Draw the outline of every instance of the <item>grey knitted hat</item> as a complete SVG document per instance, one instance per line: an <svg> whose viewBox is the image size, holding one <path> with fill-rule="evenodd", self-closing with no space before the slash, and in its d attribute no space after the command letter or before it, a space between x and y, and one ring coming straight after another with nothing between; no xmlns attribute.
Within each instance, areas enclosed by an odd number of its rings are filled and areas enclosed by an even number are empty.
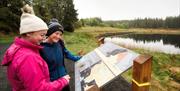
<svg viewBox="0 0 180 91"><path fill-rule="evenodd" d="M49 23L48 29L49 28L47 32L46 36L49 36L53 33L57 31L61 31L63 33L64 32L64 28L63 27L58 21L58 19L54 18L52 18Z"/></svg>

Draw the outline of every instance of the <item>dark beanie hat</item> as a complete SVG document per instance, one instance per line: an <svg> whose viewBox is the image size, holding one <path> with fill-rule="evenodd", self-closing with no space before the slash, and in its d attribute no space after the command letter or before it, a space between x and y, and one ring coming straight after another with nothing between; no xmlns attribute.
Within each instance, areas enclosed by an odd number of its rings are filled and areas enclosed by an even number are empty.
<svg viewBox="0 0 180 91"><path fill-rule="evenodd" d="M47 32L46 36L50 36L52 34L57 31L61 31L63 34L64 29L62 25L60 24L56 18L52 18L54 19L51 19L48 27L49 28Z"/></svg>

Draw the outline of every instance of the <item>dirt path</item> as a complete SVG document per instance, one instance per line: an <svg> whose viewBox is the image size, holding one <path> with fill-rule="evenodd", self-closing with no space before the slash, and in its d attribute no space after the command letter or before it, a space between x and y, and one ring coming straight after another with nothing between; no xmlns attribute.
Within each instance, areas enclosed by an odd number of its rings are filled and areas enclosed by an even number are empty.
<svg viewBox="0 0 180 91"><path fill-rule="evenodd" d="M6 71L6 67L0 66L0 91L11 91L11 86L10 88L9 84L7 80ZM5 51L9 46L11 44L0 44L0 63L1 63L3 56L3 55Z"/></svg>

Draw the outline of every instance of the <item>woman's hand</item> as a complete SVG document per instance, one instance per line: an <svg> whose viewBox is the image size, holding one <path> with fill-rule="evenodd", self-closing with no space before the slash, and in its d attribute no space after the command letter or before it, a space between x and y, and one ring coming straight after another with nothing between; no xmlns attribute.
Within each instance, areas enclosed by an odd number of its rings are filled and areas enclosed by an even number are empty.
<svg viewBox="0 0 180 91"><path fill-rule="evenodd" d="M68 82L68 84L70 80L70 76L69 75L66 75L62 77L65 78Z"/></svg>
<svg viewBox="0 0 180 91"><path fill-rule="evenodd" d="M85 55L84 51L82 50L81 49L78 53L79 56L81 56Z"/></svg>

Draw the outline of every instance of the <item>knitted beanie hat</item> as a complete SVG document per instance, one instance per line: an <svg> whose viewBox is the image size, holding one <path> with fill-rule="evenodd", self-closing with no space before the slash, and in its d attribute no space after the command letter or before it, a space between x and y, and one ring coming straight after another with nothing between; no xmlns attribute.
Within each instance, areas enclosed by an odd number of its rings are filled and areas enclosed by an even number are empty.
<svg viewBox="0 0 180 91"><path fill-rule="evenodd" d="M26 33L38 31L43 30L47 30L48 28L46 23L41 19L33 14L33 10L32 7L28 6L30 5L25 5L22 10L23 12L21 16L20 27L20 34L25 34Z"/></svg>
<svg viewBox="0 0 180 91"><path fill-rule="evenodd" d="M63 33L64 32L64 28L63 27L58 21L56 18L52 18L54 19L51 19L48 27L49 28L47 32L46 36L50 36L52 34L57 31L61 31Z"/></svg>

